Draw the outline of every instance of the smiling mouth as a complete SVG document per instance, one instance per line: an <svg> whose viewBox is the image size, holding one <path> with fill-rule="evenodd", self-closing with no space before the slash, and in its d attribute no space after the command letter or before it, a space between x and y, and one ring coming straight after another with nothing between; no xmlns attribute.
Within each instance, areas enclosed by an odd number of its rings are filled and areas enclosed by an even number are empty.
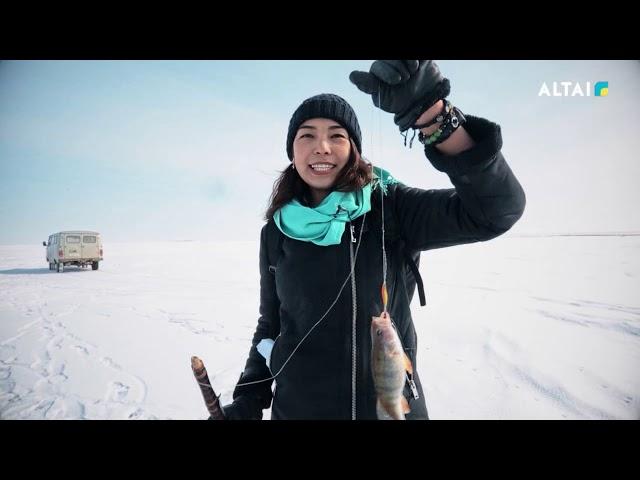
<svg viewBox="0 0 640 480"><path fill-rule="evenodd" d="M308 166L315 175L324 175L336 168L336 165L330 162L317 162L312 164Z"/></svg>
<svg viewBox="0 0 640 480"><path fill-rule="evenodd" d="M325 164L317 164L315 165L310 165L310 167L313 171L318 172L327 172L335 168L335 165Z"/></svg>

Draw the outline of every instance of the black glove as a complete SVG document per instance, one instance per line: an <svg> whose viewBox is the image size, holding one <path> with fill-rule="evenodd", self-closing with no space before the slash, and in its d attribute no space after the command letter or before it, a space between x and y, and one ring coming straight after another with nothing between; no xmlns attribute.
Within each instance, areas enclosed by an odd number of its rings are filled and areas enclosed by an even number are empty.
<svg viewBox="0 0 640 480"><path fill-rule="evenodd" d="M432 60L377 60L372 65L369 72L355 71L351 72L349 79L362 91L372 95L373 104L385 111L395 114L394 121L402 132L414 126L418 118L432 105L438 100L446 97L450 92L450 84L448 79L442 76L436 63Z"/></svg>

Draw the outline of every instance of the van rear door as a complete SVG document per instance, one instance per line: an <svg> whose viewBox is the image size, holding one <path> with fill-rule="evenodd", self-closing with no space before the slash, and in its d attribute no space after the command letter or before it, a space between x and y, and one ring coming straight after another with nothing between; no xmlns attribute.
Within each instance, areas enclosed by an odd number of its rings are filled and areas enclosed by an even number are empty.
<svg viewBox="0 0 640 480"><path fill-rule="evenodd" d="M99 252L98 241L97 236L93 235L82 235L81 251L83 259L88 259L99 258Z"/></svg>
<svg viewBox="0 0 640 480"><path fill-rule="evenodd" d="M75 235L66 234L64 242L64 260L75 259L81 259L81 235Z"/></svg>

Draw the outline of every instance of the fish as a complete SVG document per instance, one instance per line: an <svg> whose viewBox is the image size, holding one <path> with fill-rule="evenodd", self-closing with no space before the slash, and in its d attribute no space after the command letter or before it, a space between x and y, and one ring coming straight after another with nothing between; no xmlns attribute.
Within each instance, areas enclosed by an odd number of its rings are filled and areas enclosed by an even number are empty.
<svg viewBox="0 0 640 480"><path fill-rule="evenodd" d="M405 414L410 413L410 408L407 400L403 394L407 373L413 376L413 369L410 359L406 354L388 312L384 312L378 317L372 315L371 332L372 347L371 362L372 372L376 395L376 410L378 419L388 419L405 420Z"/></svg>

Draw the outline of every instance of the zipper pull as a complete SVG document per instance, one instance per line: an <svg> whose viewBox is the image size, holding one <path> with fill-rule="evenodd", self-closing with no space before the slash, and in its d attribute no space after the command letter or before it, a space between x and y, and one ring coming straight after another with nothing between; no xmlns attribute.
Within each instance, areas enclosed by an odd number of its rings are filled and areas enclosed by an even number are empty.
<svg viewBox="0 0 640 480"><path fill-rule="evenodd" d="M351 241L352 243L356 243L356 239L354 233L354 228L356 228L352 225L350 225L351 237Z"/></svg>
<svg viewBox="0 0 640 480"><path fill-rule="evenodd" d="M420 398L415 383L412 378L412 376L407 373L407 380L408 382L414 398L416 400Z"/></svg>

